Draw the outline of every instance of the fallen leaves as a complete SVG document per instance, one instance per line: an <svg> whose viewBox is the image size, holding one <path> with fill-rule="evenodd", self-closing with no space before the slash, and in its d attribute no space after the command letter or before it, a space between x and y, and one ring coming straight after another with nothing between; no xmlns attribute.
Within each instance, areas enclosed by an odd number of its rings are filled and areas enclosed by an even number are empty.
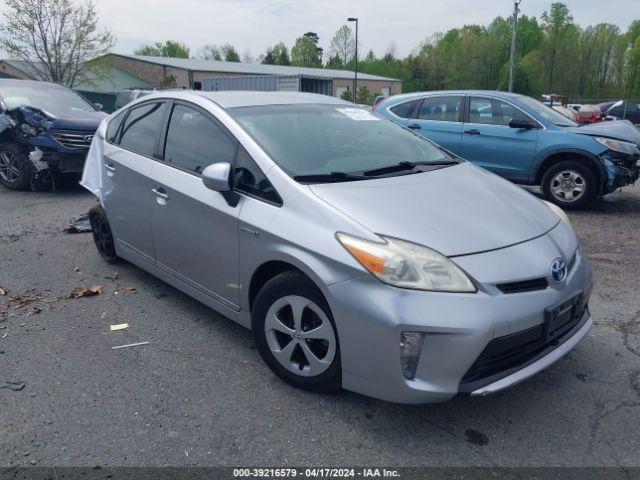
<svg viewBox="0 0 640 480"><path fill-rule="evenodd" d="M76 286L73 291L66 294L64 296L65 299L75 299L92 296L99 295L102 291L102 286L98 284L94 284L89 287L80 286Z"/></svg>
<svg viewBox="0 0 640 480"><path fill-rule="evenodd" d="M9 297L7 301L0 303L0 310L5 310L11 307L16 309L20 309L31 303L36 302L42 300L43 296L41 293L34 289L28 289L28 290L13 295L9 295Z"/></svg>

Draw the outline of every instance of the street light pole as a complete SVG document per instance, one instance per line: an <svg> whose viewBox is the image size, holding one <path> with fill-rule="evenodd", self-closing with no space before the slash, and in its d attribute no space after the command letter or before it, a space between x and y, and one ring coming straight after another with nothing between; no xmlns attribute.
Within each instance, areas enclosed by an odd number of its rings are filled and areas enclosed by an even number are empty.
<svg viewBox="0 0 640 480"><path fill-rule="evenodd" d="M353 99L354 103L357 102L357 86L358 64L358 17L349 17L348 20L350 22L355 22L355 68L353 84Z"/></svg>
<svg viewBox="0 0 640 480"><path fill-rule="evenodd" d="M515 0L514 3L513 19L512 24L512 36L510 58L509 81L509 92L513 92L514 68L515 58L516 38L517 18L519 10L519 5L522 0Z"/></svg>

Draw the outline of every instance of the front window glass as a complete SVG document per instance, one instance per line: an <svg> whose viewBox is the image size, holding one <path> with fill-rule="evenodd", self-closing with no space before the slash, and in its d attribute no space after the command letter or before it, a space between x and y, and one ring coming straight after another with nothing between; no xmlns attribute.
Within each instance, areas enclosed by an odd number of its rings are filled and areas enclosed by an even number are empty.
<svg viewBox="0 0 640 480"><path fill-rule="evenodd" d="M198 173L211 164L221 162L233 163L236 147L236 143L225 134L222 129L204 114L197 110L178 104L173 109L167 133L164 157L165 162L176 167Z"/></svg>
<svg viewBox="0 0 640 480"><path fill-rule="evenodd" d="M469 123L496 125L503 126L508 126L511 120L532 121L527 115L520 110L509 104L499 100L480 97L472 97L470 100Z"/></svg>
<svg viewBox="0 0 640 480"><path fill-rule="evenodd" d="M454 161L447 154L422 137L390 121L362 109L345 105L330 105L304 104L243 107L234 108L227 110L241 125L269 154L280 167L292 176L323 175L342 173L364 172L400 164L423 164Z"/></svg>
<svg viewBox="0 0 640 480"><path fill-rule="evenodd" d="M578 126L579 125L558 112L536 100L530 97L522 96L518 96L517 99L523 104L545 119L558 126L571 127Z"/></svg>
<svg viewBox="0 0 640 480"><path fill-rule="evenodd" d="M36 87L30 86L25 81L25 85L10 85L1 87L0 94L9 111L19 107L32 107L41 109L52 113L86 111L96 111L96 108L82 97L70 89L60 86L43 83Z"/></svg>

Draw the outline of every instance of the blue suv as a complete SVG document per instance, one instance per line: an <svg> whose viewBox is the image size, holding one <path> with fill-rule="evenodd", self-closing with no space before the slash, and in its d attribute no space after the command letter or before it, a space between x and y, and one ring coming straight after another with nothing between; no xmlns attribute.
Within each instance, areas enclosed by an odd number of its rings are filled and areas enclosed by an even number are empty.
<svg viewBox="0 0 640 480"><path fill-rule="evenodd" d="M577 208L589 204L593 199L635 182L639 177L640 147L640 133L629 121L614 121L581 126L538 101L526 96L495 91L438 91L398 95L388 98L376 105L375 111L409 128L440 145L453 153L516 183L528 185L539 185L546 198L564 208Z"/></svg>
<svg viewBox="0 0 640 480"><path fill-rule="evenodd" d="M86 156L94 134L101 121L107 115L90 102L69 88L52 83L24 80L0 79L0 183L8 188L16 190L28 188L35 190L53 188L55 178L72 177L79 177L82 171Z"/></svg>

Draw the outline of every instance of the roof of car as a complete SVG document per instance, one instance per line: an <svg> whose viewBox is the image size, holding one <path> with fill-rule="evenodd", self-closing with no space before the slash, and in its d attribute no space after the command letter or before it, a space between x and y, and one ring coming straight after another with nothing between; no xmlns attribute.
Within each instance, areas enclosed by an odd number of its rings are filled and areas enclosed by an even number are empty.
<svg viewBox="0 0 640 480"><path fill-rule="evenodd" d="M34 80L12 79L0 79L0 87L4 85L26 85L38 88L55 87L68 88L63 85L51 82L47 82Z"/></svg>
<svg viewBox="0 0 640 480"><path fill-rule="evenodd" d="M250 91L224 91L216 92L187 90L161 91L141 98L147 99L155 97L165 97L187 99L194 95L210 99L222 108L229 108L255 106L277 105L292 104L342 104L346 106L354 104L334 97L319 94L300 92L272 92Z"/></svg>
<svg viewBox="0 0 640 480"><path fill-rule="evenodd" d="M389 97L389 100L398 100L431 95L489 95L506 98L517 98L522 96L521 94L502 91L486 90L439 90L435 91L424 91L401 94Z"/></svg>

